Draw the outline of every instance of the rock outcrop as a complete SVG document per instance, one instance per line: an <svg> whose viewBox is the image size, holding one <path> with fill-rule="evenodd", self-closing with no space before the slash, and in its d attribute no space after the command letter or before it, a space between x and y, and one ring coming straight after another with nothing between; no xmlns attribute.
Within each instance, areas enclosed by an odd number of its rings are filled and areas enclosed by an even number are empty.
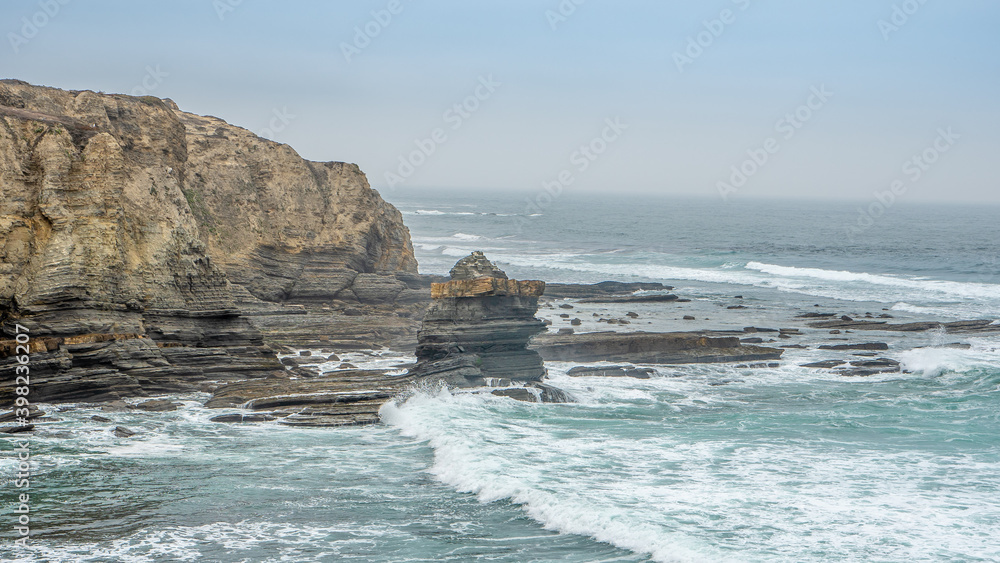
<svg viewBox="0 0 1000 563"><path fill-rule="evenodd" d="M30 328L33 400L96 400L193 388L196 381L260 378L282 369L265 342L356 339L357 319L345 320L348 306L370 319L369 347L395 340L414 341L421 303L429 298L428 282L417 275L408 233L398 212L377 195L354 164L305 162L291 149L214 118L183 113L170 100L38 87L7 79L0 82L0 342L0 370L13 360L13 324ZM10 402L12 380L0 382L0 403ZM333 331L314 330L329 321Z"/></svg>
<svg viewBox="0 0 1000 563"><path fill-rule="evenodd" d="M238 306L269 343L297 346L323 345L342 349L392 345L409 349L415 343L420 317L429 300L429 281L419 276L408 231L399 212L373 191L357 165L340 162L319 163L303 160L289 146L268 141L214 117L194 115L174 110L184 127L188 149L188 171L184 192L208 253L227 274L234 287Z"/></svg>
<svg viewBox="0 0 1000 563"><path fill-rule="evenodd" d="M546 334L536 337L530 346L547 361L608 362L631 362L647 364L677 364L756 361L779 359L783 353L782 349L764 347L741 344L738 337L711 337L696 333L601 332L566 335Z"/></svg>
<svg viewBox="0 0 1000 563"><path fill-rule="evenodd" d="M542 360L536 352L527 349L528 339L545 330L544 322L534 317L545 282L512 280L490 263L480 251L461 260L452 271L453 279L447 282L433 284L431 290L433 302L428 309L418 335L417 358L419 364L409 372L418 377L440 380L457 387L480 386L502 380L517 382L539 382L546 375Z"/></svg>
<svg viewBox="0 0 1000 563"><path fill-rule="evenodd" d="M297 380L278 378L231 383L216 390L213 396L205 405L210 408L226 408L237 407L254 412L247 414L223 415L212 419L217 422L247 422L275 420L282 424L301 426L345 426L378 423L378 412L382 405L405 390L415 379L410 376L390 377L379 371L352 370L340 372L316 379Z"/></svg>

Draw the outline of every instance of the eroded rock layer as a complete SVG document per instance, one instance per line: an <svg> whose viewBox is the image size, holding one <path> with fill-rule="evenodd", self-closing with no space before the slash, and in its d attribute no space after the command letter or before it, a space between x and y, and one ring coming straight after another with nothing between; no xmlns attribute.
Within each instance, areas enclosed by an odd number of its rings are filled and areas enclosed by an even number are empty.
<svg viewBox="0 0 1000 563"><path fill-rule="evenodd" d="M484 385L493 380L507 380L519 382L539 382L546 373L541 357L535 352L527 349L528 339L545 330L545 324L534 316L545 285L543 281L522 281L509 279L478 252L458 262L452 272L459 277L448 282L432 284L431 292L434 299L424 318L416 351L418 365L409 372L419 377L439 379L451 385L461 387Z"/></svg>
<svg viewBox="0 0 1000 563"><path fill-rule="evenodd" d="M11 339L15 322L29 328L32 340L31 368L33 400L83 400L193 388L197 381L256 378L282 369L265 343L265 336L275 343L358 338L345 320L347 308L372 318L372 345L413 338L421 304L429 297L428 282L417 275L409 237L398 211L381 199L354 164L306 162L287 146L268 141L218 119L184 113L168 100L53 89L0 80L0 337L0 367L13 361ZM287 322L291 315L312 315L313 323ZM9 403L11 390L4 380L0 400ZM334 326L330 332L314 329L321 324Z"/></svg>

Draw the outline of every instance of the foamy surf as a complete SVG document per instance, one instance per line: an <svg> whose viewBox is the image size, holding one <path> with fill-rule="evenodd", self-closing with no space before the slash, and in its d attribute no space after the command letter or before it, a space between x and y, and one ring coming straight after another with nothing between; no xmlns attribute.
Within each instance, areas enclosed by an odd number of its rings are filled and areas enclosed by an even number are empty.
<svg viewBox="0 0 1000 563"><path fill-rule="evenodd" d="M489 396L466 394L454 395L446 389L434 393L424 392L414 395L401 404L389 403L379 411L383 421L399 429L403 435L429 443L434 450L434 463L430 470L438 479L462 492L473 493L484 503L508 500L521 506L525 513L548 529L585 536L641 554L649 554L655 561L686 562L731 561L731 556L705 546L694 546L690 539L660 527L636 520L625 510L594 505L583 495L573 495L544 483L544 468L515 466L511 457L483 455L483 442L505 451L525 449L529 451L529 457L542 462L552 454L547 451L552 444L551 437L527 427L513 429L510 424L502 425L494 413L539 408L539 405L510 405L509 401ZM438 415L445 415L453 405L471 414L461 425L461 432L452 432L440 425ZM524 442L533 438L531 445Z"/></svg>
<svg viewBox="0 0 1000 563"><path fill-rule="evenodd" d="M982 489L1000 490L1000 461L967 446L956 430L957 417L977 425L989 420L986 401L995 379L978 380L993 351L976 347L970 350L916 349L901 356L916 372L857 379L797 367L792 361L776 369L742 370L729 366L684 366L647 380L566 377L567 364L550 364L551 381L582 399L577 405L527 405L494 397L428 391L382 409L383 420L405 435L433 447L434 458L428 469L438 480L485 502L511 501L546 528L586 536L663 561L753 561L863 558L870 561L932 560L960 555L1000 556L1000 542L981 543L991 523L1000 520L1000 502L983 503ZM978 389L958 412L927 401L955 386ZM976 458L975 481L956 482L949 477L953 463ZM963 506L980 505L980 518L969 522ZM924 422L919 433L911 428L917 412ZM817 548L814 553L803 547L802 536ZM901 420L896 409L916 409ZM948 378L927 379L931 371ZM710 387L713 376L724 384ZM967 436L983 435L969 428Z"/></svg>

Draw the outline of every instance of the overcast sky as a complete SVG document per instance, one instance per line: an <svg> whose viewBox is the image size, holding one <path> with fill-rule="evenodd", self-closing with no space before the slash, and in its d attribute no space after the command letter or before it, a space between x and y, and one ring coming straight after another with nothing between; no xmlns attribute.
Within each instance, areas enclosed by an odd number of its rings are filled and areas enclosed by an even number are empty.
<svg viewBox="0 0 1000 563"><path fill-rule="evenodd" d="M985 0L719 0L703 1L519 0L471 1L393 0L337 1L195 0L150 1L6 0L0 4L0 75L51 86L173 98L183 110L215 116L292 146L307 159L357 162L380 192L432 187L532 191L563 178L566 190L628 191L738 198L780 197L872 199L874 192L897 188L910 201L1000 202L995 163L1000 152L1000 2Z"/></svg>

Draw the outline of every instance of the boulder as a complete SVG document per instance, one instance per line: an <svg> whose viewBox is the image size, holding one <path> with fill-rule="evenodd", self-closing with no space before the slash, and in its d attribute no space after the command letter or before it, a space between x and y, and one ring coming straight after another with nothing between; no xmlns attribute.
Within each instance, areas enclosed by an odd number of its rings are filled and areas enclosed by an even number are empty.
<svg viewBox="0 0 1000 563"><path fill-rule="evenodd" d="M116 426L112 432L115 436L121 438L125 438L130 437L135 435L137 433L125 427L121 426Z"/></svg>
<svg viewBox="0 0 1000 563"><path fill-rule="evenodd" d="M176 410L181 405L166 399L153 399L135 405L135 409L151 412L167 412Z"/></svg>
<svg viewBox="0 0 1000 563"><path fill-rule="evenodd" d="M451 280L470 280L478 278L507 279L507 275L488 260L482 251L474 251L468 256L458 261L450 271Z"/></svg>

